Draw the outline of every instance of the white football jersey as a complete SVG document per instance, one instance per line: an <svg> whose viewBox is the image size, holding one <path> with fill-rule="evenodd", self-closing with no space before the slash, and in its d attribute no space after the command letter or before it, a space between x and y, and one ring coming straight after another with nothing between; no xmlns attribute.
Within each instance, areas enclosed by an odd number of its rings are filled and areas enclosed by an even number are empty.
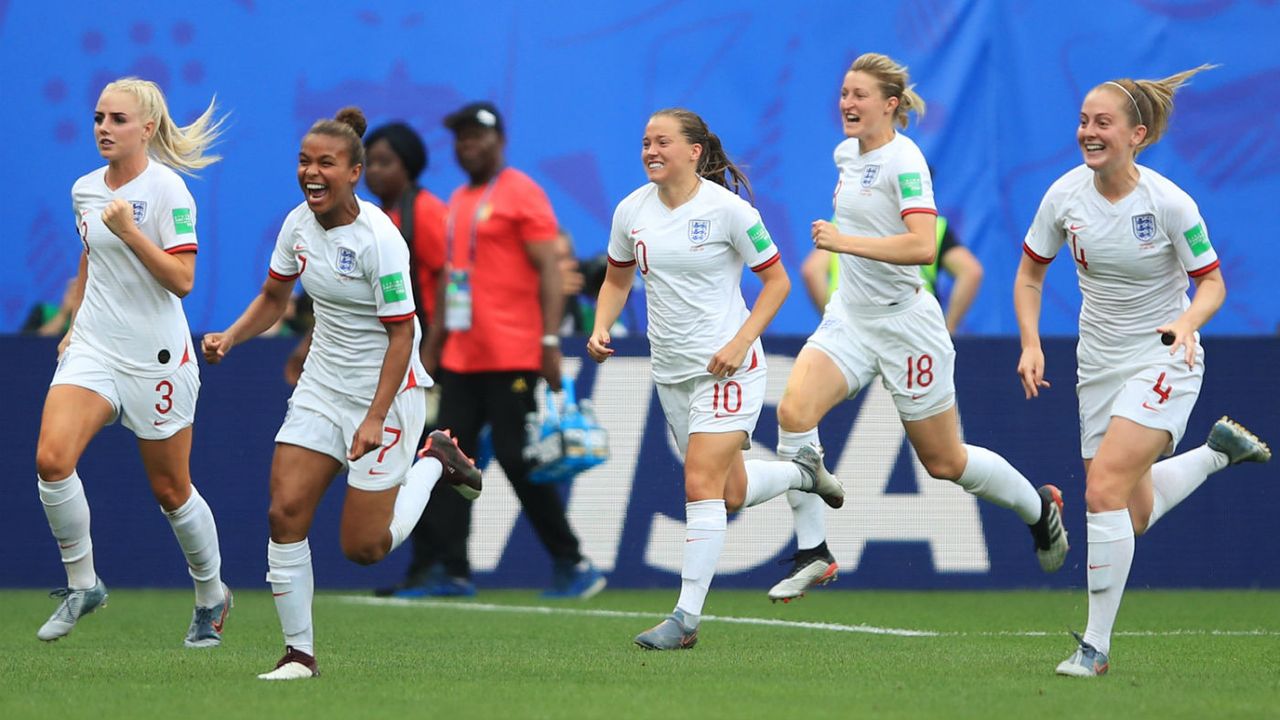
<svg viewBox="0 0 1280 720"><path fill-rule="evenodd" d="M87 254L87 278L83 300L75 319L71 342L89 345L120 371L142 377L170 376L181 363L196 359L191 347L191 336L180 298L161 286L126 243L109 230L102 221L102 212L116 198L127 200L133 208L133 218L143 235L168 253L196 252L197 247L195 203L182 179L174 170L151 158L145 170L134 179L114 191L105 184L106 165L82 177L73 185L72 198L78 231Z"/></svg>
<svg viewBox="0 0 1280 720"><path fill-rule="evenodd" d="M833 198L835 222L841 234L865 237L886 237L906 233L905 216L914 213L938 214L934 202L931 176L924 156L911 139L898 131L890 142L866 154L861 154L857 138L848 138L837 146L833 157L840 174ZM839 279L835 297L853 312L860 306L885 306L906 302L922 285L919 266L898 265L845 254L837 254L839 266Z"/></svg>
<svg viewBox="0 0 1280 720"><path fill-rule="evenodd" d="M654 379L661 383L676 383L704 374L712 357L740 330L749 313L739 287L744 262L757 272L780 260L778 251L755 208L734 193L711 181L702 181L694 198L672 211L659 200L657 185L650 183L629 194L615 209L608 251L609 261L616 265L637 265L644 278L648 311L648 329ZM763 365L763 354L758 338L744 361L744 367Z"/></svg>
<svg viewBox="0 0 1280 720"><path fill-rule="evenodd" d="M1139 166L1139 182L1132 192L1113 205L1095 189L1093 171L1082 164L1059 178L1046 193L1023 243L1026 254L1037 262L1049 263L1066 244L1075 261L1082 298L1078 355L1081 362L1116 368L1134 362L1161 345L1155 329L1174 321L1189 305L1187 275L1200 276L1218 267L1219 262L1195 202L1176 185L1150 168Z"/></svg>
<svg viewBox="0 0 1280 720"><path fill-rule="evenodd" d="M421 337L410 280L409 254L405 240L391 220L376 206L359 199L359 214L353 223L325 231L305 202L293 209L283 223L270 263L270 276L280 280L300 279L303 287L314 301L315 323L310 350L303 369L321 387L369 403L375 394L389 339L383 322L411 321L414 325L413 353L401 389L416 386L428 387L433 383L421 364L418 350Z"/></svg>

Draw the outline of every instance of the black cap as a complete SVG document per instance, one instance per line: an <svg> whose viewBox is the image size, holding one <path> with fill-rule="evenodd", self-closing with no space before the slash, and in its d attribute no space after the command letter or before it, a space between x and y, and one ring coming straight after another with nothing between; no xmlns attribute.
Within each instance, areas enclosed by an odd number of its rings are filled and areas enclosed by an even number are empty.
<svg viewBox="0 0 1280 720"><path fill-rule="evenodd" d="M456 133L460 128L472 125L495 130L498 134L504 134L504 128L502 118L494 104L487 101L476 101L468 104L444 118L444 126Z"/></svg>

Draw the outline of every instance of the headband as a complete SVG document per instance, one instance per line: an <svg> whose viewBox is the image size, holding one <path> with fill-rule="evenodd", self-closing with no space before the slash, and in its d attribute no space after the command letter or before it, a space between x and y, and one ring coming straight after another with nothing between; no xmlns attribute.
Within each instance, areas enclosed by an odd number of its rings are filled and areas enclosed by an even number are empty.
<svg viewBox="0 0 1280 720"><path fill-rule="evenodd" d="M1107 81L1103 84L1109 84L1120 88L1131 101L1137 114L1139 125L1145 124L1141 112L1140 108L1133 94L1122 85L1114 81Z"/></svg>

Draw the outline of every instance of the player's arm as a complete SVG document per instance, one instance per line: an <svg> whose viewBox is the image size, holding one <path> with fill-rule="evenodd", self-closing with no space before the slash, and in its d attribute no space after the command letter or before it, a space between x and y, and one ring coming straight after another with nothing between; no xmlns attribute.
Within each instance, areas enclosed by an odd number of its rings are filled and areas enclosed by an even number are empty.
<svg viewBox="0 0 1280 720"><path fill-rule="evenodd" d="M621 265L610 259L598 296L593 329L587 344L588 355L597 362L602 362L615 352L608 347L611 342L610 330L618 318L626 302L633 284L636 267L635 261Z"/></svg>
<svg viewBox="0 0 1280 720"><path fill-rule="evenodd" d="M962 245L955 245L944 252L940 264L954 279L949 299L946 320L947 329L950 334L955 334L977 295L982 284L984 269L975 255Z"/></svg>
<svg viewBox="0 0 1280 720"><path fill-rule="evenodd" d="M388 336L388 345L384 357L375 394L364 419L356 431L348 456L348 460L355 460L382 445L383 425L391 405L405 377L414 348L413 344L414 334L413 313L406 318L382 322Z"/></svg>
<svg viewBox="0 0 1280 720"><path fill-rule="evenodd" d="M444 342L448 332L445 324L446 310L446 292L449 279L449 271L447 265L438 270L435 285L436 291L435 309L431 315L421 351L421 359L425 368L429 374L434 376L438 370L441 359Z"/></svg>
<svg viewBox="0 0 1280 720"><path fill-rule="evenodd" d="M1043 286L1048 267L1048 262L1039 262L1024 252L1015 278L1014 303L1020 333L1022 350L1017 369L1027 399L1037 397L1039 388L1051 386L1044 378L1045 364L1039 330Z"/></svg>
<svg viewBox="0 0 1280 720"><path fill-rule="evenodd" d="M1212 318L1224 303L1226 295L1225 282L1220 270L1216 266L1211 272L1191 277L1196 289L1192 301L1187 309L1173 322L1157 329L1161 333L1172 333L1174 337L1169 350L1171 355L1184 348L1184 358L1189 368L1194 367L1196 343L1195 333Z"/></svg>
<svg viewBox="0 0 1280 720"><path fill-rule="evenodd" d="M790 291L790 280L781 262L775 262L754 273L761 279L763 286L748 317L733 338L713 356L707 368L710 373L718 377L732 376L743 363L747 352L773 319Z"/></svg>
<svg viewBox="0 0 1280 720"><path fill-rule="evenodd" d="M257 336L275 324L285 314L296 278L281 279L274 276L268 276L259 294L233 324L221 333L210 333L205 335L202 341L203 354L208 362L216 364L237 344Z"/></svg>
<svg viewBox="0 0 1280 720"><path fill-rule="evenodd" d="M87 278L87 251L82 250L75 279L71 281L71 286L67 292L67 297L63 299L70 313L67 330L58 346L58 356L62 354L70 343L74 329L75 319L83 299Z"/></svg>
<svg viewBox="0 0 1280 720"><path fill-rule="evenodd" d="M820 314L825 308L830 299L830 265L831 251L816 248L808 254L802 264L800 273L810 300Z"/></svg>
<svg viewBox="0 0 1280 720"><path fill-rule="evenodd" d="M866 237L840 234L835 225L826 220L815 220L811 227L811 235L816 248L899 265L927 265L932 263L936 255L936 214L932 212L917 211L908 213L903 219L907 232L884 237Z"/></svg>
<svg viewBox="0 0 1280 720"><path fill-rule="evenodd" d="M538 272L540 304L542 312L543 338L558 337L559 326L564 313L563 281L556 244L552 242L524 242L527 255ZM559 390L561 381L560 374L561 353L558 342L553 345L544 342L542 346L542 375L553 390Z"/></svg>
<svg viewBox="0 0 1280 720"><path fill-rule="evenodd" d="M185 297L193 288L196 252L181 252L170 254L156 245L140 231L133 219L133 209L130 203L118 198L111 202L103 212L102 219L107 228L127 245L161 286L180 298Z"/></svg>

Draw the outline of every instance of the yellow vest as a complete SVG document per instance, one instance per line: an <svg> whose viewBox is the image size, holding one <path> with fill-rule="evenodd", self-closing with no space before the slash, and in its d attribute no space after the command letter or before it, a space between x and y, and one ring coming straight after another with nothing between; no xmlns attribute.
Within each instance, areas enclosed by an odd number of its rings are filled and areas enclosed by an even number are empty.
<svg viewBox="0 0 1280 720"><path fill-rule="evenodd" d="M947 227L947 221L945 216L937 216L935 258L932 264L919 266L924 288L927 292L934 293L936 280L941 257L940 249ZM838 286L838 253L830 253L828 276L829 297L834 295Z"/></svg>

